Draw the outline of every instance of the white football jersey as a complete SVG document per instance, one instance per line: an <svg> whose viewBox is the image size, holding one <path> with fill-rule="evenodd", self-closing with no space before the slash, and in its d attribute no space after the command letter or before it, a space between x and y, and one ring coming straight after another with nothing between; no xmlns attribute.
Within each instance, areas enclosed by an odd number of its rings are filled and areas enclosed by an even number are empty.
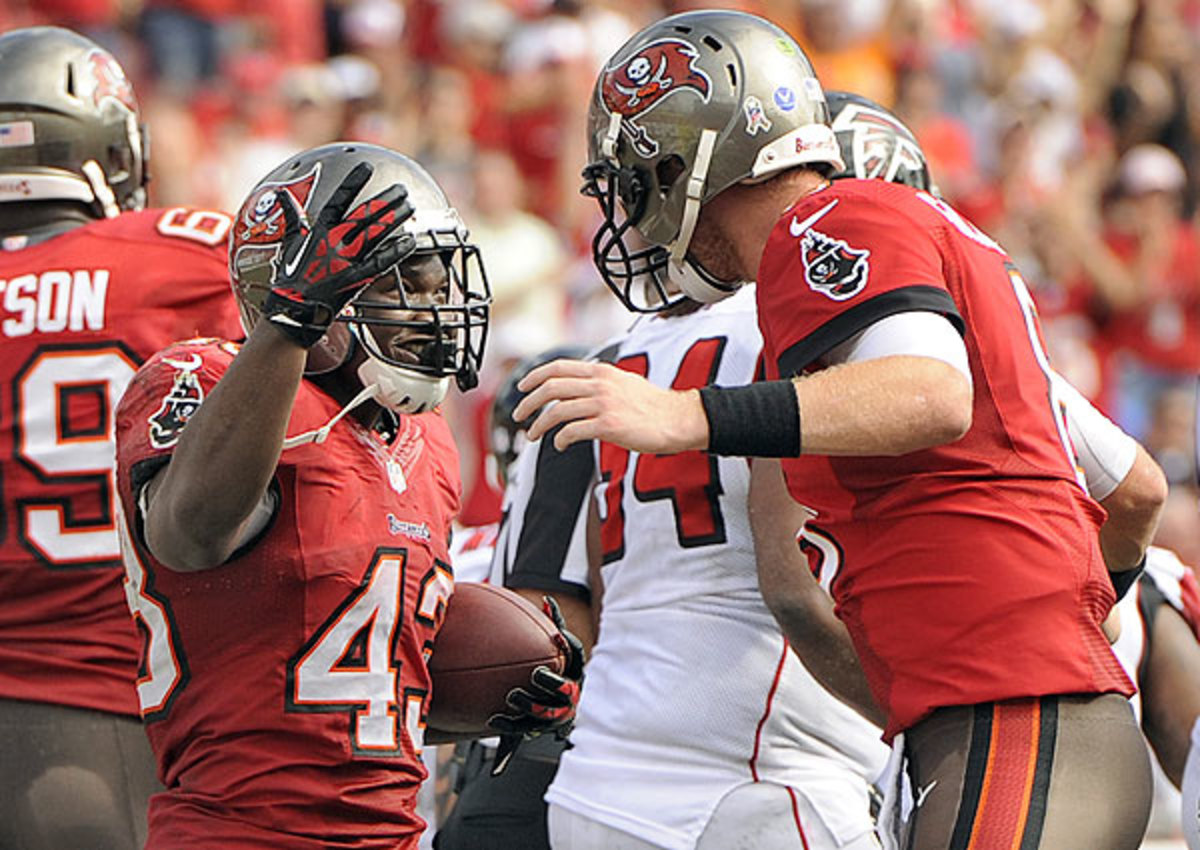
<svg viewBox="0 0 1200 850"><path fill-rule="evenodd" d="M743 783L769 781L791 786L811 802L831 832L844 842L871 830L867 789L888 758L876 729L818 685L789 648L760 595L747 507L749 468L747 460L692 452L674 456L640 455L609 444L599 444L596 457L603 599L598 641L588 663L576 727L546 800L666 848L692 848L722 796ZM681 317L645 317L609 349L610 359L663 387L688 388L709 384L744 385L753 379L761 347L752 286L726 300Z"/></svg>

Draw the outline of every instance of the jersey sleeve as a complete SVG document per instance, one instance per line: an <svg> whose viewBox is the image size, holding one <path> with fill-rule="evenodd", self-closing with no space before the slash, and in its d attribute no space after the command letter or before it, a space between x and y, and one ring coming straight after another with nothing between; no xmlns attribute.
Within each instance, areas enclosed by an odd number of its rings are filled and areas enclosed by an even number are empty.
<svg viewBox="0 0 1200 850"><path fill-rule="evenodd" d="M502 523L493 556L491 582L509 587L562 592L590 601L586 536L589 499L595 467L593 445L590 441L576 443L561 453L552 446L553 431L539 441L527 444L514 464L506 491Z"/></svg>
<svg viewBox="0 0 1200 850"><path fill-rule="evenodd" d="M210 340L193 340L173 345L157 354L141 367L130 383L118 406L116 418L117 466L119 479L128 480L134 500L143 484L168 461L185 425L226 370L235 350L231 344Z"/></svg>
<svg viewBox="0 0 1200 850"><path fill-rule="evenodd" d="M903 210L867 197L827 190L808 195L785 213L771 233L758 271L759 319L767 349L782 376L789 377L804 371L831 349L881 319L896 313L925 310L948 316L962 333L963 324L944 277L942 256L933 234L909 219Z"/></svg>

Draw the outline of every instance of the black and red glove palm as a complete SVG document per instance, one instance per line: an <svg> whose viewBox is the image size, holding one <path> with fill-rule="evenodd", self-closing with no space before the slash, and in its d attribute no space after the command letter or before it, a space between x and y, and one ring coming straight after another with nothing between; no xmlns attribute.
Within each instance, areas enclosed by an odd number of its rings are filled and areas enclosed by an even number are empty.
<svg viewBox="0 0 1200 850"><path fill-rule="evenodd" d="M522 741L551 731L560 739L566 739L573 727L583 676L585 655L582 643L568 629L556 602L550 597L544 597L544 610L559 630L555 638L567 659L561 676L545 666L539 666L532 672L528 686L515 688L507 694L506 702L514 713L493 715L488 722L488 726L501 734L492 770L493 775L501 774Z"/></svg>
<svg viewBox="0 0 1200 850"><path fill-rule="evenodd" d="M405 186L396 183L345 213L375 170L365 161L353 167L317 215L311 230L304 226L292 204L282 203L286 226L278 268L263 309L264 316L303 347L311 347L321 339L341 310L378 275L408 257L417 247L413 236L400 229L414 212Z"/></svg>

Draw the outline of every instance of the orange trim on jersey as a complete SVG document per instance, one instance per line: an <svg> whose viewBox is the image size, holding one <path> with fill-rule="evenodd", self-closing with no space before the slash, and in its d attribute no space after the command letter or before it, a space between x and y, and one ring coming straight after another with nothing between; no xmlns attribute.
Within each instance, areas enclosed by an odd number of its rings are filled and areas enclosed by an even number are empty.
<svg viewBox="0 0 1200 850"><path fill-rule="evenodd" d="M757 769L757 762L761 747L762 732L766 722L770 715L773 701L781 679L784 665L790 651L790 647L786 639L784 639L781 653L771 685L767 695L763 712L756 727L754 749L749 762L749 768L754 781L759 781Z"/></svg>
<svg viewBox="0 0 1200 850"><path fill-rule="evenodd" d="M970 840L965 850L1019 850L1028 816L1039 751L1041 708L1037 699L995 703L986 767Z"/></svg>

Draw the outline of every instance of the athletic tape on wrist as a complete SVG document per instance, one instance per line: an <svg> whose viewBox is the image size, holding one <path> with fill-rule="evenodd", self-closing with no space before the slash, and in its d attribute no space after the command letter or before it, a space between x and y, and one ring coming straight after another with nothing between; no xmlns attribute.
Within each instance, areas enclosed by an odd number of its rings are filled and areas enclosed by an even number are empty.
<svg viewBox="0 0 1200 850"><path fill-rule="evenodd" d="M748 457L797 457L801 450L800 411L791 380L777 380L736 387L711 386L700 389L700 397L709 426L708 452L718 455Z"/></svg>

